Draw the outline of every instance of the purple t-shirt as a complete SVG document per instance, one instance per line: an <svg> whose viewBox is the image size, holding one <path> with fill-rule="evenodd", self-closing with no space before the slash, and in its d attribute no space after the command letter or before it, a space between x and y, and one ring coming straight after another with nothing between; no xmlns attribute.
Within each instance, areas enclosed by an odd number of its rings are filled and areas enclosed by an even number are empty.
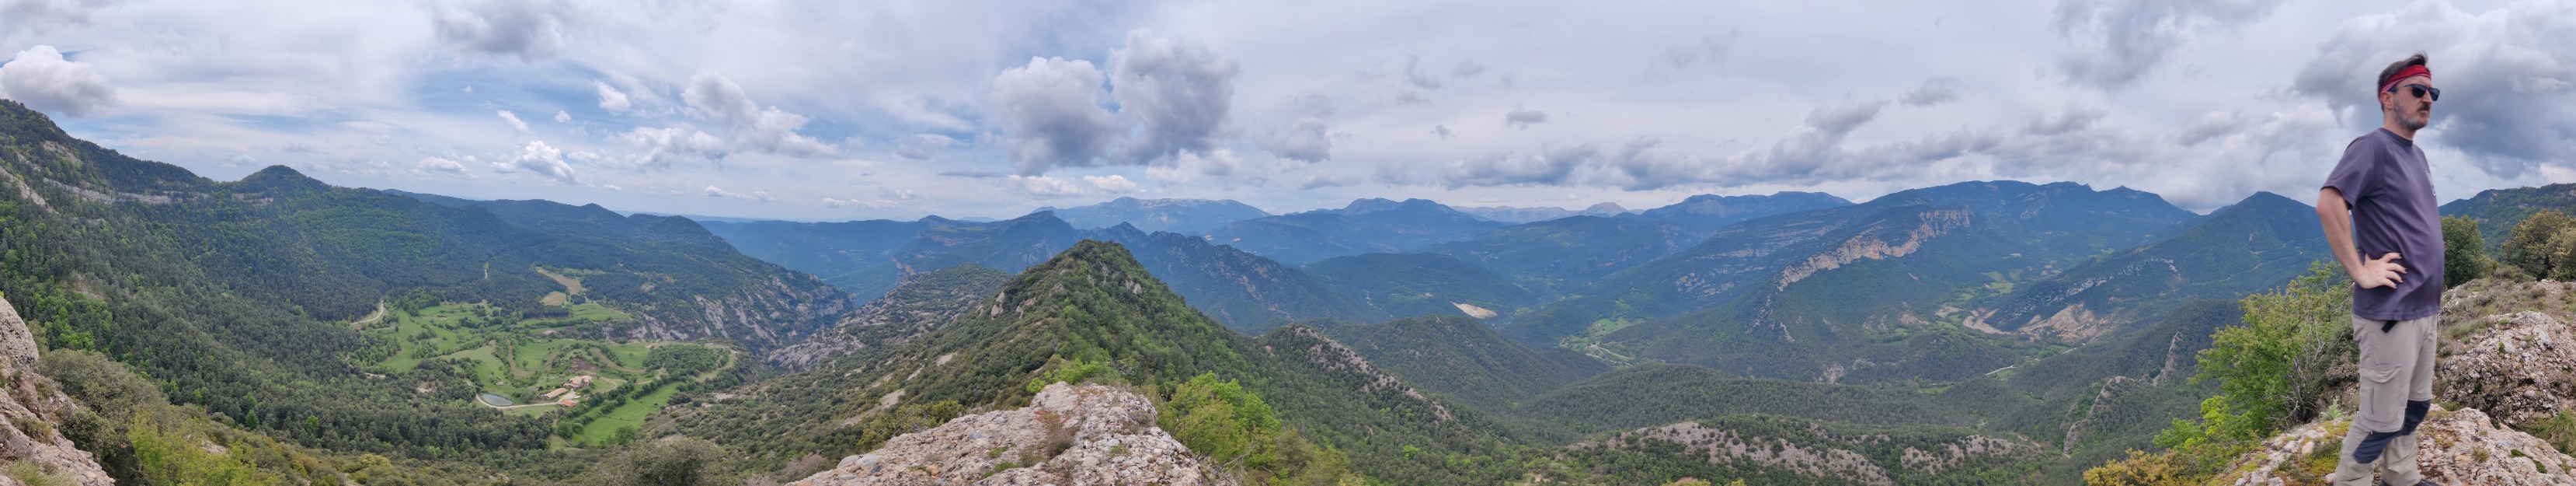
<svg viewBox="0 0 2576 486"><path fill-rule="evenodd" d="M2443 279L2444 253L2440 219L2425 154L2411 141L2383 128L2353 140L2323 186L2337 189L2351 209L2355 243L2363 260L2375 259L2390 252L2401 254L2395 262L2405 270L2396 286L2365 289L2355 286L2353 315L2378 320L2407 320L2435 315L2439 310Z"/></svg>

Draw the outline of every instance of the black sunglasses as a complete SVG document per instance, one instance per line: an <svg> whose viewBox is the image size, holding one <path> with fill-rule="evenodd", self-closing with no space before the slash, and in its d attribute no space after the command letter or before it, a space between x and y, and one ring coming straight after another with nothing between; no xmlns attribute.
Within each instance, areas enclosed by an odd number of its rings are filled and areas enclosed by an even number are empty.
<svg viewBox="0 0 2576 486"><path fill-rule="evenodd" d="M2401 86L2409 89L2412 96L2417 97L2427 97L2429 94L2429 101L2438 101L2440 97L2441 92L2438 88L2434 88L2420 83L2411 83ZM2397 87L2391 87L2388 91L2393 93L2397 91Z"/></svg>

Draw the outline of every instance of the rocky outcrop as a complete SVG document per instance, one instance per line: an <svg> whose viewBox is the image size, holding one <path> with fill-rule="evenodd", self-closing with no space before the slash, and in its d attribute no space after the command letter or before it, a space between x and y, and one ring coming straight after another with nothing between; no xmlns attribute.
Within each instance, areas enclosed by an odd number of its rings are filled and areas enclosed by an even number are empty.
<svg viewBox="0 0 2576 486"><path fill-rule="evenodd" d="M2027 443L1972 434L1928 451L1907 446L1900 452L1894 465L1882 464L1861 453L1844 447L1865 443L1885 442L1885 435L1833 438L1817 443L1801 443L1781 438L1750 435L1693 421L1623 432L1605 440L1575 444L1571 449L1626 448L1651 441L1668 442L1680 446L1680 455L1701 457L1711 464L1736 464L1779 469L1836 483L1896 485L1891 468L1934 474L1980 461L2026 457L2038 451Z"/></svg>
<svg viewBox="0 0 2576 486"><path fill-rule="evenodd" d="M2522 425L2553 417L2570 406L2566 401L2576 395L2576 334L2560 319L2541 312L2525 311L2484 317L2484 328L2449 344L2451 352L2437 367L2436 379L2442 399L2484 411L2505 425Z"/></svg>
<svg viewBox="0 0 2576 486"><path fill-rule="evenodd" d="M29 327L5 300L0 300L0 379L8 399L0 403L0 430L0 455L11 461L32 461L48 474L68 477L81 486L106 486L114 483L90 453L78 449L60 432L63 416L82 406L62 392L59 385L36 372L39 348ZM15 482L1 477L0 482Z"/></svg>
<svg viewBox="0 0 2576 486"><path fill-rule="evenodd" d="M2448 486L2527 485L2576 485L2576 476L2568 469L2576 466L2576 459L2560 452L2534 436L2493 423L2487 414L2473 408L2451 411L2436 407L2419 429L2419 463L2428 479ZM2350 420L2338 419L2309 424L2270 439L2255 450L2240 457L2228 470L2233 472L2208 484L2248 485L2306 484L2332 470Z"/></svg>
<svg viewBox="0 0 2576 486"><path fill-rule="evenodd" d="M1170 435L1154 425L1156 410L1147 398L1116 387L1056 383L1038 393L1027 408L962 416L938 427L897 437L874 451L845 458L836 467L793 483L789 486L919 486L955 484L1031 486L1042 485L1158 485L1170 486L1234 485L1239 483L1201 461Z"/></svg>

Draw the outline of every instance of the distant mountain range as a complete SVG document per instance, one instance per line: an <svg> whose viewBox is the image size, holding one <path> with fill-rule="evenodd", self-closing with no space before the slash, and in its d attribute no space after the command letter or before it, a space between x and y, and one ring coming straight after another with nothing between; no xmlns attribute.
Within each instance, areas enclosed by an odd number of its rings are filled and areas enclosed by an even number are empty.
<svg viewBox="0 0 2576 486"><path fill-rule="evenodd" d="M1575 216L1594 216L1607 217L1625 214L1630 211L1617 204L1604 202L1579 210L1571 210L1555 207L1521 207L1501 206L1479 207L1455 207L1454 209L1486 220L1509 223L1525 223L1550 220Z"/></svg>
<svg viewBox="0 0 2576 486"><path fill-rule="evenodd" d="M1234 222L1210 234L1209 241L1238 248L1291 264L1302 264L1330 257L1366 253L1393 253L1413 251L1434 243L1465 239L1508 224L1481 219L1430 200L1410 199L1401 202L1384 199L1360 199L1340 209L1310 211Z"/></svg>
<svg viewBox="0 0 2576 486"><path fill-rule="evenodd" d="M1015 273L1087 239L1119 242L1134 250L1134 256L1196 307L1229 326L1250 331L1264 330L1278 323L1319 318L1372 321L1384 318L1382 312L1357 303L1290 266L1233 248L1211 244L1198 237L1166 232L1149 233L1124 223L1106 229L1080 230L1047 211L990 223L971 223L932 217L912 222L876 220L839 223L703 223L713 232L735 242L745 253L816 275L867 300L885 293L907 276L968 264Z"/></svg>
<svg viewBox="0 0 2576 486"><path fill-rule="evenodd" d="M1038 212L1053 212L1060 218L1078 228L1099 229L1127 224L1146 232L1169 232L1194 235L1206 234L1231 222L1266 217L1272 214L1234 200L1168 199L1143 199L1121 197L1111 201L1092 205L1067 208L1041 207Z"/></svg>

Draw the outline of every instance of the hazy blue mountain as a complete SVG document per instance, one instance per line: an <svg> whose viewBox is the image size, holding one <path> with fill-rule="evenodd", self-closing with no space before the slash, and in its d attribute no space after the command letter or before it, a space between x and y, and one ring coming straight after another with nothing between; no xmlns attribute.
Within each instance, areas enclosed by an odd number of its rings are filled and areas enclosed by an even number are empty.
<svg viewBox="0 0 2576 486"><path fill-rule="evenodd" d="M2116 332L2123 324L2154 321L2181 303L2208 298L2227 299L2279 286L2306 272L2310 263L2330 257L2313 207L2265 191L2199 219L2194 226L2169 239L2077 266L2051 277L2013 286L2011 294L1995 299L1969 320L1994 329L2044 335L2082 341Z"/></svg>
<svg viewBox="0 0 2576 486"><path fill-rule="evenodd" d="M887 252L886 259L854 273L825 276L836 284L855 287L852 293L871 298L891 289L901 276L932 271L969 263L1006 272L1015 272L1041 262L1091 235L1075 228L1047 212L1037 212L1013 219L991 222L968 222L935 217L924 218L925 227L906 243Z"/></svg>
<svg viewBox="0 0 2576 486"><path fill-rule="evenodd" d="M1543 221L1575 216L1589 216L1610 217L1628 214L1628 210L1615 203L1604 202L1579 210L1572 210L1556 207L1521 207L1501 206L1479 207L1453 207L1458 211L1491 221L1511 223L1525 223Z"/></svg>
<svg viewBox="0 0 2576 486"><path fill-rule="evenodd" d="M1205 234L1232 222L1271 216L1266 211L1232 200L1174 199L1139 199L1131 197L1121 197L1114 200L1097 204L1068 208L1044 207L1038 211L1052 211L1060 218L1078 228L1093 229L1113 227L1123 223L1132 225L1145 232L1171 232L1187 234Z"/></svg>
<svg viewBox="0 0 2576 486"><path fill-rule="evenodd" d="M2457 200L2440 206L2439 211L2443 216L2463 216L2478 221L2481 235L2489 250L2499 248L2514 226L2532 214L2544 210L2576 214L2576 184L2562 183L2533 187L2484 190L2469 198Z"/></svg>
<svg viewBox="0 0 2576 486"><path fill-rule="evenodd" d="M1723 196L1711 195L1696 195L1674 204L1645 210L1621 217L1671 224L1696 233L1705 234L1734 223L1770 215L1851 205L1850 201L1826 193L1785 191L1769 195Z"/></svg>
<svg viewBox="0 0 2576 486"><path fill-rule="evenodd" d="M1952 326L1968 316L1959 306L2105 255L2161 239L2195 217L2152 194L2121 188L2099 191L2069 182L2044 185L2005 181L1964 183L1898 192L1863 204L1778 215L1729 226L1702 244L1605 279L1579 296L1524 314L1507 325L1505 334L1527 341L1578 347L1606 358L1696 363L1743 374L1803 380L1961 379L2015 362L2028 348Z"/></svg>
<svg viewBox="0 0 2576 486"><path fill-rule="evenodd" d="M1373 253L1332 258L1305 265L1303 269L1324 281L1343 289L1367 304L1396 316L1461 315L1488 318L1511 313L1538 302L1537 296L1490 270L1444 255L1433 253L1394 254Z"/></svg>
<svg viewBox="0 0 2576 486"><path fill-rule="evenodd" d="M1399 202L1386 199L1359 199L1342 209L1310 211L1234 222L1210 234L1209 241L1239 248L1291 264L1302 264L1336 256L1370 253L1396 253L1412 251L1436 243L1466 239L1507 224L1481 219L1429 200L1411 199Z"/></svg>
<svg viewBox="0 0 2576 486"><path fill-rule="evenodd" d="M1443 254L1488 268L1535 292L1554 295L1561 288L1584 286L1602 277L1669 255L1699 242L1699 236L1681 227L1659 222L1591 216L1575 216L1496 229L1467 240L1432 245L1423 252Z"/></svg>
<svg viewBox="0 0 2576 486"><path fill-rule="evenodd" d="M934 223L931 218L914 221L874 220L812 223L779 221L719 222L700 220L700 224L745 254L767 261L821 276L846 289L868 286L835 279L886 262L891 251L910 242Z"/></svg>

